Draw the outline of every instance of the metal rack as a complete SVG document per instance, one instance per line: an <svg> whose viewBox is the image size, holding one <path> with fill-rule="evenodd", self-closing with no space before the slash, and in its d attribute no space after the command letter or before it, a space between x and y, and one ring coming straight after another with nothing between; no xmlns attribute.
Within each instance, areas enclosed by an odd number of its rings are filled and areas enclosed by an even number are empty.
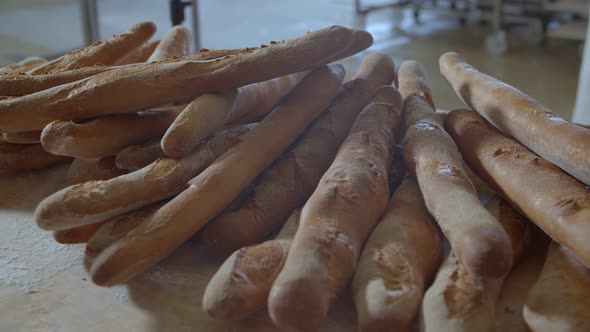
<svg viewBox="0 0 590 332"><path fill-rule="evenodd" d="M587 15L588 9L588 0L559 0L555 1L545 0L411 0L370 7L363 7L360 0L355 0L355 8L358 15L367 15L370 11L388 7L411 7L415 18L418 22L421 11L429 11L440 12L455 17L463 24L470 20L489 23L493 31L485 39L484 45L487 51L494 54L504 54L508 49L507 30L514 25L525 25L527 29L524 36L528 43L537 44L543 41L546 36L555 37L573 38L583 40L585 36L585 23L576 20L570 25L564 25L560 32L547 32L547 24L555 13L573 13L577 15Z"/></svg>
<svg viewBox="0 0 590 332"><path fill-rule="evenodd" d="M193 43L196 50L201 48L199 23L198 4L198 0L170 0L170 10L172 25L181 24L184 20L184 10L188 5L191 9ZM99 28L99 23L97 5L97 0L79 0L82 22L82 26L85 44L89 45L100 39Z"/></svg>

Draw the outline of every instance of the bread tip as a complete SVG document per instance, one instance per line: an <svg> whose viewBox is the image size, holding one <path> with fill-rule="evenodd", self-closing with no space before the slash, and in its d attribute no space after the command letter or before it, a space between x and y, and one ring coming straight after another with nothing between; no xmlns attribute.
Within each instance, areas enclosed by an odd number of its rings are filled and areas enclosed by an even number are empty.
<svg viewBox="0 0 590 332"><path fill-rule="evenodd" d="M272 286L268 299L268 309L271 319L279 328L290 331L314 331L318 330L324 317L326 316L329 305L326 301L327 297L323 296L328 289L318 289L321 287L315 280L305 279L298 279L279 282L280 275Z"/></svg>

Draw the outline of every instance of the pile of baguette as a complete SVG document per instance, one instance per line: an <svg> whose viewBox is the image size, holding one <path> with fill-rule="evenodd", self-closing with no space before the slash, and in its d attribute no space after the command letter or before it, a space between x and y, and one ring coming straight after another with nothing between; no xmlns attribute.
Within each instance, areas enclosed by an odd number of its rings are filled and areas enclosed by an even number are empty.
<svg viewBox="0 0 590 332"><path fill-rule="evenodd" d="M423 331L492 331L496 317L496 307L505 279L512 270L533 253L546 255L545 263L519 314L530 331L590 331L590 130L564 120L521 91L478 71L455 52L440 56L440 71L469 109L437 112L423 67L415 61L405 61L396 69L389 55L368 53L352 79L344 83L344 68L334 62L367 49L373 43L370 33L336 26L308 33L298 38L247 49L189 51L189 31L177 25L157 41L149 41L156 29L152 22L135 24L128 32L69 53L51 62L35 57L1 68L0 83L0 172L7 173L36 170L71 161L66 187L44 199L35 210L36 223L63 244L86 243L86 265L93 282L103 287L122 284L143 273L195 235L208 254L225 259L206 287L202 303L209 316L224 320L240 320L265 307L277 328L287 331L318 331L337 298L351 285L359 331L409 331L416 327ZM450 253L443 255L444 242L450 244Z"/></svg>

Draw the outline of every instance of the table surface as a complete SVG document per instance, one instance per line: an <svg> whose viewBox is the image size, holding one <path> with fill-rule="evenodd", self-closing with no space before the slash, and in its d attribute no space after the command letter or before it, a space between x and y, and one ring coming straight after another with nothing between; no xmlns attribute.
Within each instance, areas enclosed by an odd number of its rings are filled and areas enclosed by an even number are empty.
<svg viewBox="0 0 590 332"><path fill-rule="evenodd" d="M67 164L53 169L18 175L0 176L0 331L127 331L275 331L266 313L262 312L247 320L236 323L221 322L210 319L201 308L202 295L207 282L222 262L203 256L196 241L189 241L161 263L128 284L110 288L98 287L91 282L83 265L84 245L62 245L55 242L50 232L39 229L34 222L32 214L37 202L64 186ZM344 294L331 313L321 331L355 331L355 316L350 294Z"/></svg>

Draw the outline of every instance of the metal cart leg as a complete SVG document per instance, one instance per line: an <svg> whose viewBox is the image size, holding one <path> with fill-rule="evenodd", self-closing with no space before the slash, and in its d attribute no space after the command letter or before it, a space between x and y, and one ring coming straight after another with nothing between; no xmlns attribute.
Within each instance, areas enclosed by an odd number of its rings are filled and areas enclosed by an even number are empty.
<svg viewBox="0 0 590 332"><path fill-rule="evenodd" d="M84 41L86 45L89 45L100 39L99 38L99 31L98 16L96 0L79 0L82 22L82 27L84 35Z"/></svg>
<svg viewBox="0 0 590 332"><path fill-rule="evenodd" d="M508 47L508 43L506 31L502 30L503 0L494 0L493 3L492 22L493 33L486 38L485 42L485 46L487 51L493 54L503 54L507 51Z"/></svg>
<svg viewBox="0 0 590 332"><path fill-rule="evenodd" d="M191 0L191 8L192 24L193 40L194 46L197 51L201 49L200 30L199 12L198 7L198 0Z"/></svg>

